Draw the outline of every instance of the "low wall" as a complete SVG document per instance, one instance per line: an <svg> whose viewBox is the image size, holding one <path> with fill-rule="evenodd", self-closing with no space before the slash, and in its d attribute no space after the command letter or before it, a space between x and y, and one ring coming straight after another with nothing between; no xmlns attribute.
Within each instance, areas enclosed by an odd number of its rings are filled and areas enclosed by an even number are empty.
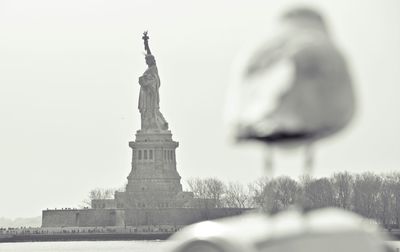
<svg viewBox="0 0 400 252"><path fill-rule="evenodd" d="M125 226L124 220L125 218L124 214L124 210L114 209L69 209L67 210L44 210L42 213L42 227L82 227L105 226Z"/></svg>
<svg viewBox="0 0 400 252"><path fill-rule="evenodd" d="M159 225L182 226L191 224L196 222L213 219L237 215L249 209L233 208L161 208L159 209L79 209L57 210L44 210L42 216L42 227L88 227L133 226L150 226Z"/></svg>
<svg viewBox="0 0 400 252"><path fill-rule="evenodd" d="M206 220L215 219L224 217L237 215L242 213L248 209L232 208L163 208L158 209L125 209L125 222L127 226L155 225L175 225L179 226L186 225Z"/></svg>

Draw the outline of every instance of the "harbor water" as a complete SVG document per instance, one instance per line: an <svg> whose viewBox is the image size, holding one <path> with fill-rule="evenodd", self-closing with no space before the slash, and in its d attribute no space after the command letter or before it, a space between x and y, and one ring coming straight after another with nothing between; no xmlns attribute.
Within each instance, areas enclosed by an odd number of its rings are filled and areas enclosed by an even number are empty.
<svg viewBox="0 0 400 252"><path fill-rule="evenodd" d="M127 252L150 252L164 252L169 250L173 245L173 243L169 241L75 241L71 242L34 242L12 243L0 243L0 251L3 252L63 252L69 251L78 252ZM392 241L388 243L396 248L395 252L400 251L400 241Z"/></svg>

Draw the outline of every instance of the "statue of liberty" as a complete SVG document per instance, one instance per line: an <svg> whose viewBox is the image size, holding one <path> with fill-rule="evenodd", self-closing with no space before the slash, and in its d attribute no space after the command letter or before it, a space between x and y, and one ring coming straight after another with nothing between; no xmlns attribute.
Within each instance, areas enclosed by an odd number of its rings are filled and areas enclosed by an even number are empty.
<svg viewBox="0 0 400 252"><path fill-rule="evenodd" d="M140 90L139 101L138 108L141 114L141 130L168 130L168 124L160 111L159 101L160 101L159 95L160 79L158 74L158 70L156 64L155 57L151 53L148 42L148 38L147 31L143 33L144 46L146 51L145 60L148 67L141 77L139 78Z"/></svg>

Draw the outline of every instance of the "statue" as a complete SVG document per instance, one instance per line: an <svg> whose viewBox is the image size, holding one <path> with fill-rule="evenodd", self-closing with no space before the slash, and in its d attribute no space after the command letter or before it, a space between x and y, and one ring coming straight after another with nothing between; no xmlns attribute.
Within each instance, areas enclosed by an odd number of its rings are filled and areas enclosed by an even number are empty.
<svg viewBox="0 0 400 252"><path fill-rule="evenodd" d="M139 78L140 90L139 101L138 108L141 114L141 130L168 130L168 124L160 111L159 102L160 100L159 95L160 79L159 77L155 59L150 50L148 42L149 37L146 30L143 34L144 45L146 51L145 60L148 67L141 77Z"/></svg>

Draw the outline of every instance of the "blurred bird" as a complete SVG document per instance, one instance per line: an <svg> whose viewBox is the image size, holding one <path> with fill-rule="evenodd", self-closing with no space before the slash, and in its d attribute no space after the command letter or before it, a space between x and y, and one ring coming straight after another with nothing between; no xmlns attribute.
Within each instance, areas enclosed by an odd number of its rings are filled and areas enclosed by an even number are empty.
<svg viewBox="0 0 400 252"><path fill-rule="evenodd" d="M248 59L243 61L241 68L236 73L236 88L229 104L230 113L229 120L233 127L233 133L237 140L256 140L261 141L271 146L289 147L296 146L306 146L305 168L311 169L312 163L311 143L334 134L350 123L354 110L354 95L351 77L345 59L333 42L322 16L316 10L301 7L293 9L282 16L280 23L280 32L252 53ZM267 165L272 166L272 160L268 159Z"/></svg>
<svg viewBox="0 0 400 252"><path fill-rule="evenodd" d="M281 32L251 54L248 60L242 62L236 84L230 95L230 101L227 113L237 140L257 140L272 146L284 147L305 146L307 150L306 155L306 168L310 169L312 164L312 153L309 146L316 141L331 136L346 127L353 117L355 102L351 77L345 59L333 43L322 17L318 12L309 8L296 8L283 15L281 25ZM212 221L201 222L184 228L169 239L175 241L174 252L227 251L247 252L256 251L274 252L281 251L332 251L382 252L395 251L384 240L388 238L374 225L365 221L363 217L342 209L319 209L306 212L298 208L294 208L272 215L265 213L254 213Z"/></svg>

